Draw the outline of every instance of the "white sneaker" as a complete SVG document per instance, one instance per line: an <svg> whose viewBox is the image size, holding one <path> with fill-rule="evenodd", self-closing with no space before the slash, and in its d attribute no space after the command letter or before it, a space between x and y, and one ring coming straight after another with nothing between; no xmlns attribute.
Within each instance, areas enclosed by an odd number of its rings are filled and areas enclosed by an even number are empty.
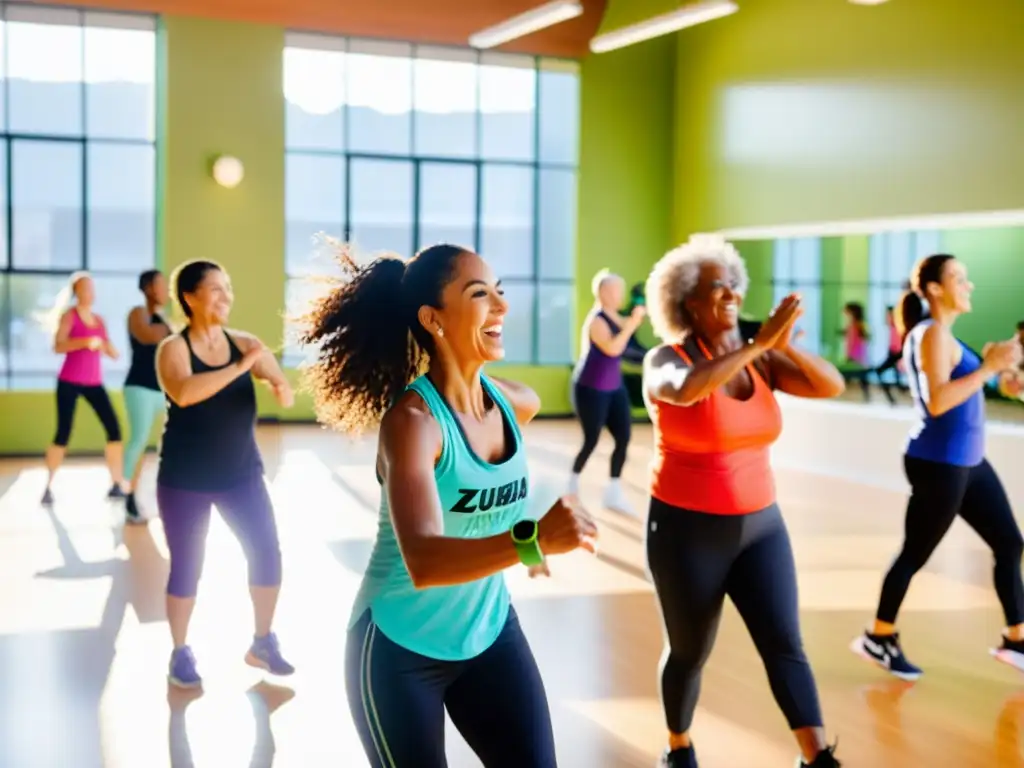
<svg viewBox="0 0 1024 768"><path fill-rule="evenodd" d="M628 499L619 481L614 480L609 483L605 490L603 498L603 506L607 509L626 515L635 517L636 513L632 505Z"/></svg>

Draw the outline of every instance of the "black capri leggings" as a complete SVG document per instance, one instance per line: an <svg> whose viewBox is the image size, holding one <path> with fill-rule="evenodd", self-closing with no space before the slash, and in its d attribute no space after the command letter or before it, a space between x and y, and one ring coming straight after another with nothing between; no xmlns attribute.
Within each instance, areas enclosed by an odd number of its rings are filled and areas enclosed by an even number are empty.
<svg viewBox="0 0 1024 768"><path fill-rule="evenodd" d="M106 390L103 386L86 386L58 380L56 391L57 417L57 430L52 444L62 447L67 447L71 434L78 397L83 397L91 407L100 421L106 434L106 439L108 443L121 441L121 433L119 423Z"/></svg>
<svg viewBox="0 0 1024 768"><path fill-rule="evenodd" d="M584 442L574 462L573 474L580 474L598 443L602 429L607 427L614 440L614 448L611 456L610 477L620 478L626 460L626 456L631 434L631 409L628 392L624 386L612 391L604 391L576 383L574 389L575 408L581 423L584 435Z"/></svg>
<svg viewBox="0 0 1024 768"><path fill-rule="evenodd" d="M681 735L690 729L699 694L702 669L713 647L726 594L730 597L744 621L762 659L774 697L792 730L823 725L815 679L801 644L795 565L788 534L778 506L774 505L758 512L744 515L714 515L678 508L652 498L647 531L647 560L663 616L667 645L661 668L662 699L668 730Z"/></svg>
<svg viewBox="0 0 1024 768"><path fill-rule="evenodd" d="M925 565L959 513L993 551L995 588L1008 626L1024 623L1024 587L1021 575L1021 559L1024 552L1024 540L1001 482L987 460L974 467L962 467L905 456L903 465L912 490L907 506L903 547L885 576L876 617L880 621L894 624L913 576Z"/></svg>
<svg viewBox="0 0 1024 768"><path fill-rule="evenodd" d="M368 610L348 633L346 652L346 688L350 709L371 768L446 768L444 710L486 768L557 768L549 708L539 671L513 608L501 633L492 646L475 658L456 662L437 660L419 655L387 639L373 621Z"/></svg>

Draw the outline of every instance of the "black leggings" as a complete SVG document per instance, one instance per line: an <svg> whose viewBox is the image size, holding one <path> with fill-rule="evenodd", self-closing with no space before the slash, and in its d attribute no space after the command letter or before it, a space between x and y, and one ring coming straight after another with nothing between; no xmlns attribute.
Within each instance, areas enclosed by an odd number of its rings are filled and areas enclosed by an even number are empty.
<svg viewBox="0 0 1024 768"><path fill-rule="evenodd" d="M816 684L802 646L795 565L787 531L778 506L774 505L755 513L743 515L717 515L684 510L652 498L647 532L647 559L663 617L667 647L662 659L661 680L662 701L669 731L682 734L690 729L700 690L702 669L714 644L724 600L728 594L744 621L764 664L772 692L792 730L823 725Z"/></svg>
<svg viewBox="0 0 1024 768"><path fill-rule="evenodd" d="M905 456L904 463L906 475L911 487L911 495L907 506L903 547L885 576L876 617L880 622L894 623L913 576L925 565L959 513L993 551L995 588L1008 626L1024 623L1024 587L1021 575L1021 559L1024 552L1024 541L1001 482L987 460L974 467L962 467Z"/></svg>
<svg viewBox="0 0 1024 768"><path fill-rule="evenodd" d="M435 660L415 653L387 639L374 623L368 610L348 633L346 653L346 687L350 709L371 768L446 768L444 710L486 768L556 768L555 747L548 703L539 670L513 609L495 644L473 659L455 662Z"/></svg>
<svg viewBox="0 0 1024 768"><path fill-rule="evenodd" d="M628 393L624 385L615 391L602 391L577 383L574 387L575 406L584 434L584 442L574 462L573 473L580 474L598 443L602 429L607 427L614 440L614 447L611 458L610 477L620 478L626 460L626 456L631 434L631 408Z"/></svg>
<svg viewBox="0 0 1024 768"><path fill-rule="evenodd" d="M57 417L57 430L52 444L62 447L67 447L71 434L78 397L84 398L99 419L106 433L107 443L117 442L121 440L120 426L108 395L103 386L86 386L58 380L56 391Z"/></svg>

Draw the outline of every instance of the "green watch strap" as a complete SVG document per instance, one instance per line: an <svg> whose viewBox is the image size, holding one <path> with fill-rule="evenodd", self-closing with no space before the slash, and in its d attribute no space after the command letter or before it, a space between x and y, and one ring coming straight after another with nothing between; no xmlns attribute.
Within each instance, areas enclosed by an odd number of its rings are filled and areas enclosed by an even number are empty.
<svg viewBox="0 0 1024 768"><path fill-rule="evenodd" d="M544 561L544 556L538 541L538 533L539 527L536 520L522 520L515 524L510 531L511 537L521 562L527 566L541 565Z"/></svg>

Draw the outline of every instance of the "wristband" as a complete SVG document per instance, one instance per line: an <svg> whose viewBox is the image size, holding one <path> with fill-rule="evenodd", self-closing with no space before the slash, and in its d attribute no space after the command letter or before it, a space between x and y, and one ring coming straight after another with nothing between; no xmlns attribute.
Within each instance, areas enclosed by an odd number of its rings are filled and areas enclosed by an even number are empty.
<svg viewBox="0 0 1024 768"><path fill-rule="evenodd" d="M521 520L512 527L510 534L520 560L526 566L541 565L544 561L544 556L538 541L539 526L537 520Z"/></svg>

